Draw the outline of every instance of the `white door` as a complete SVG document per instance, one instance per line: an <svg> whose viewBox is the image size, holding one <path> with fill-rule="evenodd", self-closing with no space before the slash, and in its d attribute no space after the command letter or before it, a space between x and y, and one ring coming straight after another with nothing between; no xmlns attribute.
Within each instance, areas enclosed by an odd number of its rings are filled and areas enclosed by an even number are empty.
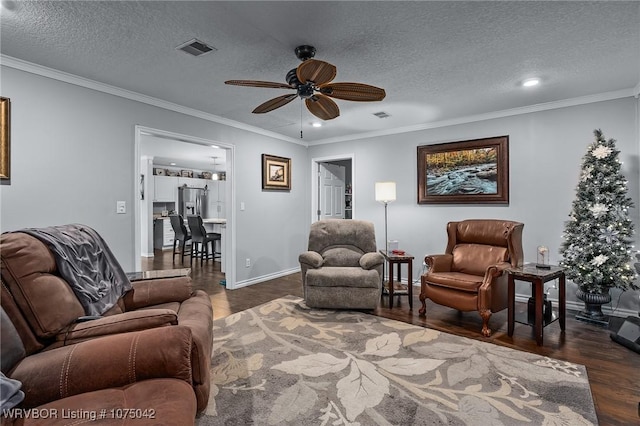
<svg viewBox="0 0 640 426"><path fill-rule="evenodd" d="M319 163L319 197L320 215L319 219L339 219L344 218L345 196L345 167L329 163Z"/></svg>

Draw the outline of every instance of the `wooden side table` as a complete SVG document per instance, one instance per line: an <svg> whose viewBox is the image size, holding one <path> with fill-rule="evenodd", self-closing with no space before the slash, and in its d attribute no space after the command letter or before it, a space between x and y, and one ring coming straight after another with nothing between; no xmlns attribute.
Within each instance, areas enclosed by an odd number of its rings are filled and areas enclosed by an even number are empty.
<svg viewBox="0 0 640 426"><path fill-rule="evenodd" d="M166 278L170 278L186 276L190 276L191 272L191 268L181 268L179 269L157 270L153 270L138 272L127 272L126 274L130 281L139 281L153 279Z"/></svg>
<svg viewBox="0 0 640 426"><path fill-rule="evenodd" d="M387 253L386 250L380 250L381 255L382 254L389 266L388 281L388 285L387 289L389 296L389 307L393 309L393 301L394 295L408 295L409 303L410 310L412 310L413 300L412 269L412 264L414 257L410 254L405 252L403 255L399 255L391 253ZM401 264L407 264L408 270L408 285L401 284ZM397 283L394 283L394 265L397 265ZM384 297L384 282L383 287L382 297Z"/></svg>
<svg viewBox="0 0 640 426"><path fill-rule="evenodd" d="M566 304L565 291L566 286L564 268L557 266L551 266L550 269L537 268L534 264L526 264L521 267L507 269L508 277L508 335L512 337L514 329L514 323L517 322L533 326L537 345L539 346L543 344L543 328L554 321L559 320L561 331L565 331ZM515 315L515 280L526 281L532 283L532 296L535 300L534 321L532 325L527 313ZM554 312L550 318L545 319L543 313L544 283L555 279L559 278L559 294L558 309L557 316Z"/></svg>

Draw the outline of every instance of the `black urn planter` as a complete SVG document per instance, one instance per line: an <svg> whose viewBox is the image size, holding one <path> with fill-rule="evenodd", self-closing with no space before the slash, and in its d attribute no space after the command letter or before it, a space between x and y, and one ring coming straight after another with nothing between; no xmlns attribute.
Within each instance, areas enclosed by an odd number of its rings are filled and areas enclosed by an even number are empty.
<svg viewBox="0 0 640 426"><path fill-rule="evenodd" d="M611 296L609 292L605 293L589 293L582 291L580 288L575 292L578 299L583 301L585 305L585 309L576 314L576 319L604 326L608 326L609 316L604 314L603 313L601 308L603 304L609 303L611 300Z"/></svg>

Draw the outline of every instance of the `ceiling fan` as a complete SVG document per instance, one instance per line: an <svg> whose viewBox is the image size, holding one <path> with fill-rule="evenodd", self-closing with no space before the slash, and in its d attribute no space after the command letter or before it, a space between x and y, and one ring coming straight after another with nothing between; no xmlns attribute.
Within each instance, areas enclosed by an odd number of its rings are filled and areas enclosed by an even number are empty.
<svg viewBox="0 0 640 426"><path fill-rule="evenodd" d="M336 67L330 63L314 59L316 50L313 46L303 45L295 48L295 54L302 62L298 67L289 71L286 76L287 84L267 81L247 80L227 80L224 84L253 87L270 88L295 89L296 93L279 96L265 102L254 109L253 113L266 113L286 105L297 97L304 99L308 110L317 117L323 120L334 119L340 115L338 105L330 98L362 102L381 101L386 95L384 89L361 83L331 83L337 72Z"/></svg>

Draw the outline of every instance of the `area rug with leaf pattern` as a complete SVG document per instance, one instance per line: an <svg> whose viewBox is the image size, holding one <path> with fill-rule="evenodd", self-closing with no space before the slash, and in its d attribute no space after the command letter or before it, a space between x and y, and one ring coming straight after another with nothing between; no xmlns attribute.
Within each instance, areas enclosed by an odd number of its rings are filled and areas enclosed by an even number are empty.
<svg viewBox="0 0 640 426"><path fill-rule="evenodd" d="M195 420L198 425L571 425L598 424L585 367L574 364L383 318L361 312L309 309L300 298L288 296L215 321L211 376L212 384L210 400L206 411Z"/></svg>

